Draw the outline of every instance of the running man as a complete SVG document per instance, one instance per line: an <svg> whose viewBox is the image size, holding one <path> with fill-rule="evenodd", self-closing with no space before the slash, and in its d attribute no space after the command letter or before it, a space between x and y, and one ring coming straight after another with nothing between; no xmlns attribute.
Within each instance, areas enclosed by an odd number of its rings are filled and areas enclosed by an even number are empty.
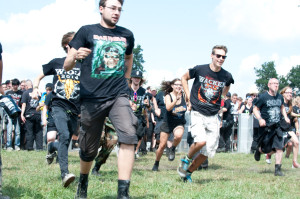
<svg viewBox="0 0 300 199"><path fill-rule="evenodd" d="M181 160L181 164L177 170L179 174L184 180L192 181L191 176L192 172L196 170L208 157L213 157L218 146L220 126L220 121L218 117L218 113L220 109L221 99L226 95L234 81L231 74L222 68L222 66L227 56L227 47L222 45L218 45L213 47L211 55L212 62L210 64L202 65L198 65L186 72L182 77L182 82L183 88L187 96L187 103L190 109L192 109L191 114L191 132L194 142L191 146L187 155ZM195 79L190 93L188 86L188 80ZM202 149L200 154L193 160L192 157L201 149Z"/></svg>
<svg viewBox="0 0 300 199"><path fill-rule="evenodd" d="M130 181L134 160L134 146L138 141L136 134L137 120L133 113L129 103L128 96L129 89L127 81L130 77L133 60L134 37L132 32L125 28L116 25L121 15L122 10L123 0L100 0L99 5L99 10L101 15L101 19L100 23L84 26L80 28L73 39L70 43L71 48L65 61L63 69L70 70L75 66L76 61L82 61L80 82L81 84L80 94L81 102L81 123L82 125L79 137L80 153L80 175L78 187L75 198L87 198L88 176L94 159L97 155L103 126L106 117L108 116L116 130L120 147L118 158L118 198L129 198L129 189Z"/></svg>

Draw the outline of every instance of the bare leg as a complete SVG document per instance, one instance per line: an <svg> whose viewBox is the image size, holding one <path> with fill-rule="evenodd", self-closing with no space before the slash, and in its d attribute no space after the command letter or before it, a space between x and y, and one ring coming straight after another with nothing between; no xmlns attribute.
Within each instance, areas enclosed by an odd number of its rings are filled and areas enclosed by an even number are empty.
<svg viewBox="0 0 300 199"><path fill-rule="evenodd" d="M176 147L180 142L182 138L184 131L184 130L183 126L179 126L175 128L173 132L174 132L174 137L173 146L174 146Z"/></svg>
<svg viewBox="0 0 300 199"><path fill-rule="evenodd" d="M278 149L276 149L275 160L275 164L281 164L282 160L283 151Z"/></svg>
<svg viewBox="0 0 300 199"><path fill-rule="evenodd" d="M160 161L161 157L166 146L167 141L169 136L167 133L163 132L161 132L160 135L160 142L159 147L156 152L156 161Z"/></svg>
<svg viewBox="0 0 300 199"><path fill-rule="evenodd" d="M202 142L196 142L192 144L189 150L188 154L188 158L189 158L191 159L195 154L196 153L204 146L206 145L206 141Z"/></svg>
<svg viewBox="0 0 300 199"><path fill-rule="evenodd" d="M121 143L120 146L118 160L118 179L121 180L130 180L133 166L134 162L134 145L125 144Z"/></svg>
<svg viewBox="0 0 300 199"><path fill-rule="evenodd" d="M204 154L199 154L193 161L188 170L191 172L195 171L208 157L203 155Z"/></svg>

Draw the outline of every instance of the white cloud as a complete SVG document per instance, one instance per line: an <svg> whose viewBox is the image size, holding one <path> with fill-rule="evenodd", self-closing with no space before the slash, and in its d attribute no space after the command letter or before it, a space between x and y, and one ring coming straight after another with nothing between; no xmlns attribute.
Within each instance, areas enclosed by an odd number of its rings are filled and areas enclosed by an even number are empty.
<svg viewBox="0 0 300 199"><path fill-rule="evenodd" d="M8 21L0 20L0 28L1 26L0 36L3 48L3 57L4 67L3 80L11 79L16 77L20 79L34 79L42 70L41 65L47 63L52 59L56 57L62 57L66 55L60 46L62 35L70 31L77 31L82 25L96 23L100 22L100 15L95 4L95 0L56 0L56 2L48 5L38 10L32 10L27 13L17 14L11 15Z"/></svg>
<svg viewBox="0 0 300 199"><path fill-rule="evenodd" d="M280 39L291 38L296 38L300 33L299 19L300 15L299 0L290 0L286 1L280 0L222 0L215 10L215 15L221 31L224 31L234 35L239 34L243 34L249 36L271 41Z"/></svg>
<svg viewBox="0 0 300 199"><path fill-rule="evenodd" d="M284 57L278 60L278 62L275 62L276 70L279 75L287 75L288 72L295 66L300 65L300 56L298 55L294 55L289 57Z"/></svg>

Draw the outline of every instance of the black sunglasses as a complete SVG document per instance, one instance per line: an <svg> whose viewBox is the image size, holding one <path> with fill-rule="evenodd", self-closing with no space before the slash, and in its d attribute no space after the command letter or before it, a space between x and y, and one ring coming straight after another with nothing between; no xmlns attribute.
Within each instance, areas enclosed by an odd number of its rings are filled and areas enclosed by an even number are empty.
<svg viewBox="0 0 300 199"><path fill-rule="evenodd" d="M217 58L221 58L221 56L223 60L224 58L224 61L227 57L228 56L223 56L219 54L215 54Z"/></svg>

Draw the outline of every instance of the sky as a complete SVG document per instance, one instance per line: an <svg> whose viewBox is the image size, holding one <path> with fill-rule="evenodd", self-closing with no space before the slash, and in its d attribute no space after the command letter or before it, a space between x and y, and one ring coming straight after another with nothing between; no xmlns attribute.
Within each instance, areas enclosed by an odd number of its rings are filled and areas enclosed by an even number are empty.
<svg viewBox="0 0 300 199"><path fill-rule="evenodd" d="M276 70L281 75L286 75L293 66L300 65L300 55L299 51L300 41L300 28L299 24L300 14L300 0L216 0L212 1L194 0L183 1L179 0L125 0L122 13L118 25L128 28L134 33L135 45L140 44L143 50L145 76L148 85L158 88L162 80L172 80L177 77L181 77L188 69L197 65L211 63L211 50L214 45L226 45L228 49L227 58L222 67L232 74L235 81L229 92L236 93L245 99L245 94L255 89L256 76L253 68L260 68L263 63L275 60ZM62 35L70 31L77 31L82 25L100 23L100 17L97 0L0 0L0 41L3 47L3 61L4 65L3 80L17 78L21 80L26 79L35 79L42 71L42 65L57 57L64 57L65 53L60 45ZM52 80L49 76L41 83L41 87Z"/></svg>

